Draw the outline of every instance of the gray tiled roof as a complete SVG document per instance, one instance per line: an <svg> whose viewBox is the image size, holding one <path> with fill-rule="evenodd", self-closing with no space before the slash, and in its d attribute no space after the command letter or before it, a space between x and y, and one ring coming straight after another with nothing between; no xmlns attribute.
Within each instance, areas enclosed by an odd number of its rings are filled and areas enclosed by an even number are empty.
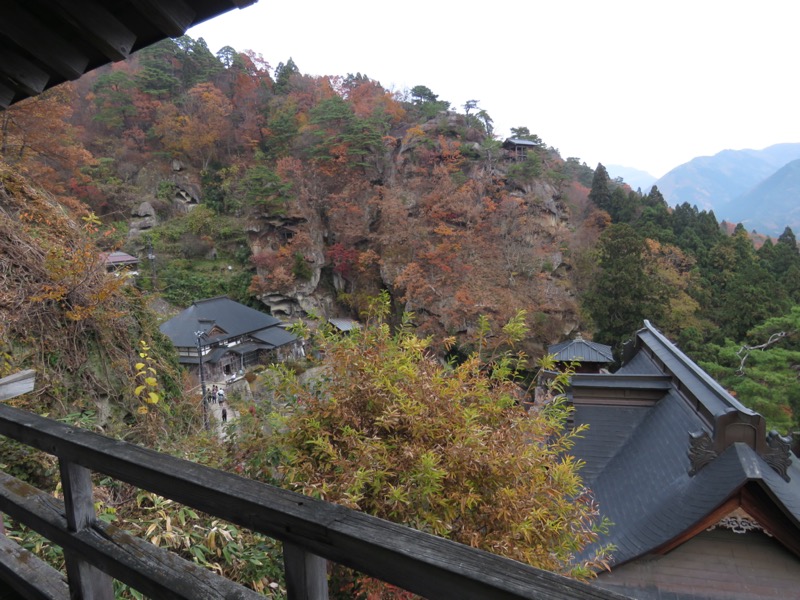
<svg viewBox="0 0 800 600"><path fill-rule="evenodd" d="M504 145L508 145L508 144L520 146L524 146L537 147L542 144L530 140L517 138L509 138L505 140Z"/></svg>
<svg viewBox="0 0 800 600"><path fill-rule="evenodd" d="M590 431L576 441L573 451L575 455L581 457L586 463L581 472L584 481L591 487L595 479L599 475L649 411L650 407L636 406L632 407L620 406L610 407L609 406L580 406L575 415L575 426L586 424L590 426Z"/></svg>
<svg viewBox="0 0 800 600"><path fill-rule="evenodd" d="M291 343L296 342L298 338L293 334L280 327L272 327L265 330L253 333L252 337L261 341L272 348L276 348Z"/></svg>
<svg viewBox="0 0 800 600"><path fill-rule="evenodd" d="M357 321L352 319L346 318L330 318L329 323L339 330L344 332L349 331L356 329L361 329L361 324Z"/></svg>
<svg viewBox="0 0 800 600"><path fill-rule="evenodd" d="M113 251L103 256L106 265L112 266L127 265L138 264L139 259L127 253L119 251Z"/></svg>
<svg viewBox="0 0 800 600"><path fill-rule="evenodd" d="M646 321L646 327L637 333L640 343L647 346L658 360L662 361L665 369L672 373L674 377L681 381L692 394L702 401L711 414L717 415L736 411L755 416L755 412L747 408L731 395L709 375L680 351L659 332Z"/></svg>
<svg viewBox="0 0 800 600"><path fill-rule="evenodd" d="M209 332L215 325L223 330L226 334L213 337L213 341L219 341L240 336L280 325L280 320L270 315L261 312L234 301L224 296L197 301L179 314L161 325L159 330L171 339L173 344L177 347L191 347L196 345L196 331Z"/></svg>
<svg viewBox="0 0 800 600"><path fill-rule="evenodd" d="M585 340L579 336L577 338L553 345L548 347L548 353L554 355L556 361L562 362L599 363L607 364L613 361L612 347Z"/></svg>
<svg viewBox="0 0 800 600"><path fill-rule="evenodd" d="M599 503L601 512L615 524L600 543L616 545L612 563L618 565L648 553L668 543L705 518L745 486L759 486L800 535L800 465L797 457L792 457L787 481L749 444L739 441L729 444L712 460L691 476L689 432L705 431L714 436L712 417L729 415L734 410L747 421L753 415L646 321L646 327L637 333L638 353L615 374L574 375L572 394L580 394L582 385L589 401L575 403L575 423L590 425L584 438L576 443L573 454L586 462L584 477ZM627 401L626 391L641 389L627 383L650 380L649 392L658 394L660 384L665 390L650 406Z"/></svg>
<svg viewBox="0 0 800 600"><path fill-rule="evenodd" d="M246 343L242 344L238 344L227 349L227 351L237 354L242 355L246 354L260 350L270 350L272 347L266 344L250 343Z"/></svg>

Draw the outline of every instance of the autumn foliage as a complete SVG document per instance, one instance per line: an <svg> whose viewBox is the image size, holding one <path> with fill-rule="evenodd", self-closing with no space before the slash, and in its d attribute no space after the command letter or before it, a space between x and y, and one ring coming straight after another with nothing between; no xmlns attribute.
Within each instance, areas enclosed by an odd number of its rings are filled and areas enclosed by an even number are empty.
<svg viewBox="0 0 800 600"><path fill-rule="evenodd" d="M18 401L58 416L72 412L90 411L99 415L97 425L110 430L120 425L119 417L147 412L139 409L158 403L164 380L174 393L175 366L171 361L164 361L164 342L154 329L152 318L121 275L108 273L97 245L99 219L76 203L68 209L60 203L0 162L0 340L14 350L9 356L11 369L36 368L41 386L40 394ZM148 424L143 422L138 434L151 435Z"/></svg>
<svg viewBox="0 0 800 600"><path fill-rule="evenodd" d="M385 297L372 306L372 318L364 328L345 337L323 336L320 341L325 373L315 384L305 388L288 376L278 397L295 405L280 441L289 451L289 461L283 468L288 483L302 492L553 571L586 577L588 565L573 564L573 555L595 539L598 530L597 509L579 476L579 463L568 454L577 432L564 429L567 407L558 401L526 413L517 403L520 391L510 370L489 368L477 353L458 365L444 366L428 351L429 342L414 335L410 319L395 333L383 321L389 308Z"/></svg>

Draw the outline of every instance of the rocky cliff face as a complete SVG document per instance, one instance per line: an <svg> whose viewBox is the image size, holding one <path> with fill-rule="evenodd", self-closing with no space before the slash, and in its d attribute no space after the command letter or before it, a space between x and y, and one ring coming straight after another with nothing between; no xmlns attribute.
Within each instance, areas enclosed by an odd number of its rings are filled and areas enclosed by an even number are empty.
<svg viewBox="0 0 800 600"><path fill-rule="evenodd" d="M274 313L297 317L312 312L326 316L358 315L366 296L388 289L399 310L414 311L420 332L439 337L468 334L482 313L501 324L521 308L527 312L532 330L529 350L535 353L579 325L572 269L574 238L584 235L579 214L562 199L562 192L542 176L521 185L508 181L509 160L466 160L454 151L454 143L431 130L455 125L441 122L411 141L405 137L387 145L383 173L392 177L373 179L347 177L331 182L308 165L284 174L292 183L296 195L283 215L261 214L249 220L248 232L258 271L260 298Z"/></svg>

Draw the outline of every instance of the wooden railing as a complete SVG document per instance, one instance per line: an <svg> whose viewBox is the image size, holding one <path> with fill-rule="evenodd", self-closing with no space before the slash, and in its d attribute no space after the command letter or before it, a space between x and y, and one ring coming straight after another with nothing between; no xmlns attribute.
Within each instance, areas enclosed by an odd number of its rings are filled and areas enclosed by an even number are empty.
<svg viewBox="0 0 800 600"><path fill-rule="evenodd" d="M621 596L545 571L354 511L67 425L5 405L0 405L0 434L58 457L64 495L64 502L4 473L0 473L0 510L46 537L64 550L67 578L5 537L0 535L0 578L26 598L113 598L112 577L155 599L193 599L206 598L249 599L263 596L95 518L91 472L101 473L282 541L288 595L291 600L327 599L326 560L333 561L431 599L449 598L466 599L617 599Z"/></svg>

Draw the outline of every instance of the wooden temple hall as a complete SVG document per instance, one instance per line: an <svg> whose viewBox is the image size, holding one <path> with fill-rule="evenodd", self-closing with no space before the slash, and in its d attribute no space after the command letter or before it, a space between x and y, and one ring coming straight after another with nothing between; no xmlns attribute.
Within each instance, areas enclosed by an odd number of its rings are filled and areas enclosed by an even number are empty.
<svg viewBox="0 0 800 600"><path fill-rule="evenodd" d="M762 416L742 406L648 322L636 335L617 373L603 373L607 349L582 340L560 347L564 361L584 357L593 367L574 376L567 394L575 408L574 419L591 427L573 450L585 462L584 479L613 525L602 541L616 547L609 569L589 585L328 503L109 438L12 407L5 401L35 389L36 374L29 370L0 379L0 434L58 458L63 501L0 471L0 510L64 550L65 572L57 571L0 531L0 596L7 599L113 599L113 580L122 581L149 598L195 600L201 598L252 599L265 597L96 518L92 477L100 473L281 541L289 599L327 599L327 564L334 561L429 599L577 599L708 600L800 597L800 467L787 439L766 430ZM6 0L0 4L0 110L164 38L179 36L196 23L251 4L251 0ZM241 333L278 348L286 344L263 339L262 330ZM525 156L523 144L514 144L516 156Z"/></svg>

